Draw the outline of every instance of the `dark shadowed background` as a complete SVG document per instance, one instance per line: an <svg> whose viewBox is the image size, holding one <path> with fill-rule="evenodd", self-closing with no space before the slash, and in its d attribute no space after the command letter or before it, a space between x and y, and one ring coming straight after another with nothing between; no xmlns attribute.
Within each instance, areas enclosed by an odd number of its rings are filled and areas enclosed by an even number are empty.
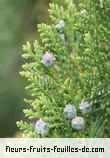
<svg viewBox="0 0 110 158"><path fill-rule="evenodd" d="M17 134L16 121L22 118L23 116L22 109L24 105L23 98L27 95L25 91L24 90L25 81L19 76L19 72L21 68L23 61L21 57L22 49L22 44L26 42L27 40L31 41L37 38L37 24L48 20L48 11L47 13L49 0L0 0L0 137L16 137Z"/></svg>

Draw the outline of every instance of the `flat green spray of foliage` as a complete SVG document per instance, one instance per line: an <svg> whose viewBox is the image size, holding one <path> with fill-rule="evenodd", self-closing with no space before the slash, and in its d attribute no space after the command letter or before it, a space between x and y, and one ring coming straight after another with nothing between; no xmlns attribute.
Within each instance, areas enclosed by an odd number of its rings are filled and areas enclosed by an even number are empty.
<svg viewBox="0 0 110 158"><path fill-rule="evenodd" d="M28 79L28 84L26 87L30 94L30 99L25 99L26 103L30 106L24 110L26 121L17 122L18 127L22 130L24 137L106 137L108 133L107 131L109 126L110 112L110 22L109 24L110 19L109 15L110 9L110 1L108 0L102 1L104 0L64 0L61 4L55 3L50 4L50 8L49 10L51 21L50 25L42 23L38 25L38 29L40 36L40 42L36 41L31 44L28 41L23 47L24 53L22 57L26 59L26 63L23 65L23 69L20 74ZM76 124L72 124L71 120L65 117L65 105L69 105L73 105L76 109L77 115L82 117L84 122L84 128L80 128L80 130L77 130ZM87 103L91 105L92 109L90 113L82 113L80 107L82 101ZM47 132L43 135L39 128L38 123L36 123L39 119L44 121L44 126L47 122L48 128ZM49 63L45 61L46 55L49 56L50 54L51 62Z"/></svg>

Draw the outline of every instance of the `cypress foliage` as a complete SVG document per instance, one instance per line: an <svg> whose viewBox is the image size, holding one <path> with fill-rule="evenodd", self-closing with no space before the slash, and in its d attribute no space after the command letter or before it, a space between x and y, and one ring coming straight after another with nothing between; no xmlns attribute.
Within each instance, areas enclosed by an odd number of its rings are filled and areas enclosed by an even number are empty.
<svg viewBox="0 0 110 158"><path fill-rule="evenodd" d="M30 94L31 99L25 99L26 103L30 106L24 110L27 122L23 121L17 122L18 127L23 131L25 137L107 137L107 131L109 126L110 112L110 59L110 48L109 44L110 38L110 28L109 19L110 4L109 0L104 1L102 0L64 0L61 4L55 3L50 4L49 14L50 13L51 24L45 24L43 23L38 25L38 29L40 36L40 40L31 44L28 42L23 47L24 52L23 56L26 60L21 73L22 76L27 78L28 84L26 87Z"/></svg>

